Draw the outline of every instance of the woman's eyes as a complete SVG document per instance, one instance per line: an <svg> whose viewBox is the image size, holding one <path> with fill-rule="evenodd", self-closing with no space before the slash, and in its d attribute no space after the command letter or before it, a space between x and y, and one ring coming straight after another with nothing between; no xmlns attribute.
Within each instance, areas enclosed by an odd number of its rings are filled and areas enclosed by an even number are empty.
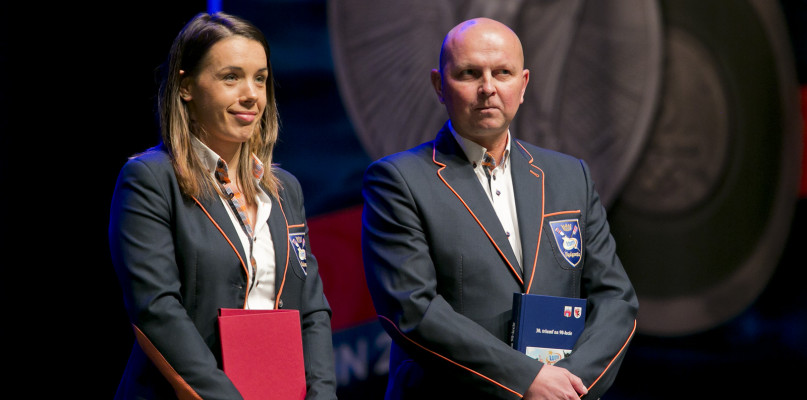
<svg viewBox="0 0 807 400"><path fill-rule="evenodd" d="M231 73L224 75L222 79L225 81L230 82L238 81L240 79L239 75L238 75L234 73ZM268 79L268 77L264 75L257 75L254 80L258 83L262 85L266 83Z"/></svg>

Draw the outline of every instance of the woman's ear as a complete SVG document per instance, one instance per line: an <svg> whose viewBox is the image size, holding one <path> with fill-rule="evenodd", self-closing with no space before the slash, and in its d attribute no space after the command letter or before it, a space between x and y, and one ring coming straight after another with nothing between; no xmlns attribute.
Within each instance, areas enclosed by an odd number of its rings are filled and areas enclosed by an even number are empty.
<svg viewBox="0 0 807 400"><path fill-rule="evenodd" d="M184 70L180 70L180 86L179 90L180 96L183 101L189 101L193 98L190 93L190 86L192 83L192 79L186 74Z"/></svg>

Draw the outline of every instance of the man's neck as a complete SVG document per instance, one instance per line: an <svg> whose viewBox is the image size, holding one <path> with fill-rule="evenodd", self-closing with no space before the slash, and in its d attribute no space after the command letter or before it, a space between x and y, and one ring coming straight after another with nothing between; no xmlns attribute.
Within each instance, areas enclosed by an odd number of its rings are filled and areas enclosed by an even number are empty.
<svg viewBox="0 0 807 400"><path fill-rule="evenodd" d="M469 135L456 130L456 126L452 125L452 127L458 135L483 147L493 156L497 163L500 163L504 157L504 153L507 147L509 135L508 129L500 133L480 135Z"/></svg>

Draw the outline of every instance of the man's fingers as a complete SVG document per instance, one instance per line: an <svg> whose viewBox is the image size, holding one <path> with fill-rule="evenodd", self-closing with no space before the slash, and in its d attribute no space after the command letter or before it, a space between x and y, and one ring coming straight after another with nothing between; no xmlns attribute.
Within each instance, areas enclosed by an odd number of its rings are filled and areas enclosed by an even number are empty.
<svg viewBox="0 0 807 400"><path fill-rule="evenodd" d="M575 375L570 372L567 371L569 378L569 380L576 392L580 395L584 395L588 393L588 391L581 379Z"/></svg>

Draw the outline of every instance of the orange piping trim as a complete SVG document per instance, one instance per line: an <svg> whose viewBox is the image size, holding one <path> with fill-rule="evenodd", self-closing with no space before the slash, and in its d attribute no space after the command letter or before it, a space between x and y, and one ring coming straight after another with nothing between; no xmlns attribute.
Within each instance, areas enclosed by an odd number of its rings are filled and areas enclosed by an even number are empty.
<svg viewBox="0 0 807 400"><path fill-rule="evenodd" d="M447 361L448 362L468 371L510 392L519 396L519 397L523 397L521 394L482 374L452 360L440 354L433 351L418 343L401 332L395 324L391 320L384 316L378 314L378 317L387 321L391 324L400 335L416 346L434 355Z"/></svg>
<svg viewBox="0 0 807 400"><path fill-rule="evenodd" d="M602 372L592 383L588 388L589 392L611 366L617 357L624 351L634 334L636 330L637 323L635 319L634 321L634 325L632 330L628 338L625 342L620 350L612 359L606 367Z"/></svg>
<svg viewBox="0 0 807 400"><path fill-rule="evenodd" d="M212 217L201 203L194 197L193 198L194 200L199 206L228 242L238 258L246 275L249 276L249 273L241 256L237 249L222 229ZM242 308L246 308L246 304L249 292L249 285L246 285L245 299Z"/></svg>
<svg viewBox="0 0 807 400"><path fill-rule="evenodd" d="M141 348L161 373L168 381L172 386L178 398L182 400L200 400L202 399L195 391L173 368L141 330L133 324L133 329L138 343Z"/></svg>
<svg viewBox="0 0 807 400"><path fill-rule="evenodd" d="M544 183L545 179L541 181L541 191L542 195L541 200L541 216L539 226L538 240L537 241L532 271L525 293L530 293L531 288L537 267L537 261L540 249L540 245L542 237L543 221L547 215L544 214L545 208L545 197L544 193L545 189ZM520 142L516 142L522 149L525 153L529 155L530 159L528 162L532 167L538 169L545 177L545 172L540 168L532 164L534 158L531 154ZM540 179L540 175L533 171L529 171L535 176Z"/></svg>
<svg viewBox="0 0 807 400"><path fill-rule="evenodd" d="M562 211L546 214L545 217L558 215L567 214L581 213L581 211L579 210L570 210L568 211Z"/></svg>
<svg viewBox="0 0 807 400"><path fill-rule="evenodd" d="M539 225L539 229L538 238L536 246L535 254L532 271L529 282L526 289L526 293L530 293L531 288L537 267L537 261L540 249L540 245L542 237L543 223L544 217L545 196L543 195L544 191L544 180L541 180L541 188L542 194L541 201L541 217Z"/></svg>
<svg viewBox="0 0 807 400"><path fill-rule="evenodd" d="M589 392L611 366L617 357L623 352L635 333L636 329L636 320L634 320L634 325L630 335L620 350L612 359L603 371L592 383L588 388ZM543 226L543 219L546 217L565 214L580 213L580 210L575 210L555 212L556 213L543 214L543 198L542 200L542 212L541 231ZM532 165L533 157L521 143L516 142L530 157L529 164L544 173L539 167ZM539 231L539 244L540 242L540 235L543 233ZM531 171L534 175L538 176L535 172ZM530 287L532 282L532 278L531 276ZM542 193L543 191L543 181L542 183ZM536 251L536 261L537 259L537 249ZM533 268L533 276L535 271ZM527 292L529 294L529 286Z"/></svg>
<svg viewBox="0 0 807 400"><path fill-rule="evenodd" d="M295 225L288 225L288 226L289 229L294 228L298 228L303 227L306 225L304 224L297 224Z"/></svg>
<svg viewBox="0 0 807 400"><path fill-rule="evenodd" d="M279 302L282 292L284 288L286 278L286 274L288 270L288 266L290 254L290 244L288 236L290 227L288 224L288 220L286 216L279 198L278 199L278 205L283 215L286 226L287 235L286 240L286 260L284 269L283 278L279 289L276 296L274 308L277 309L279 308ZM303 226L305 224L300 224Z"/></svg>
<svg viewBox="0 0 807 400"><path fill-rule="evenodd" d="M504 259L511 271L521 284L523 288L524 283L519 273L517 272L488 232L467 204L462 198L441 175L441 171L446 168L446 165L436 161L436 145L433 145L433 162L442 167L437 172L437 174L444 183L458 198L483 230L486 235L502 257Z"/></svg>

